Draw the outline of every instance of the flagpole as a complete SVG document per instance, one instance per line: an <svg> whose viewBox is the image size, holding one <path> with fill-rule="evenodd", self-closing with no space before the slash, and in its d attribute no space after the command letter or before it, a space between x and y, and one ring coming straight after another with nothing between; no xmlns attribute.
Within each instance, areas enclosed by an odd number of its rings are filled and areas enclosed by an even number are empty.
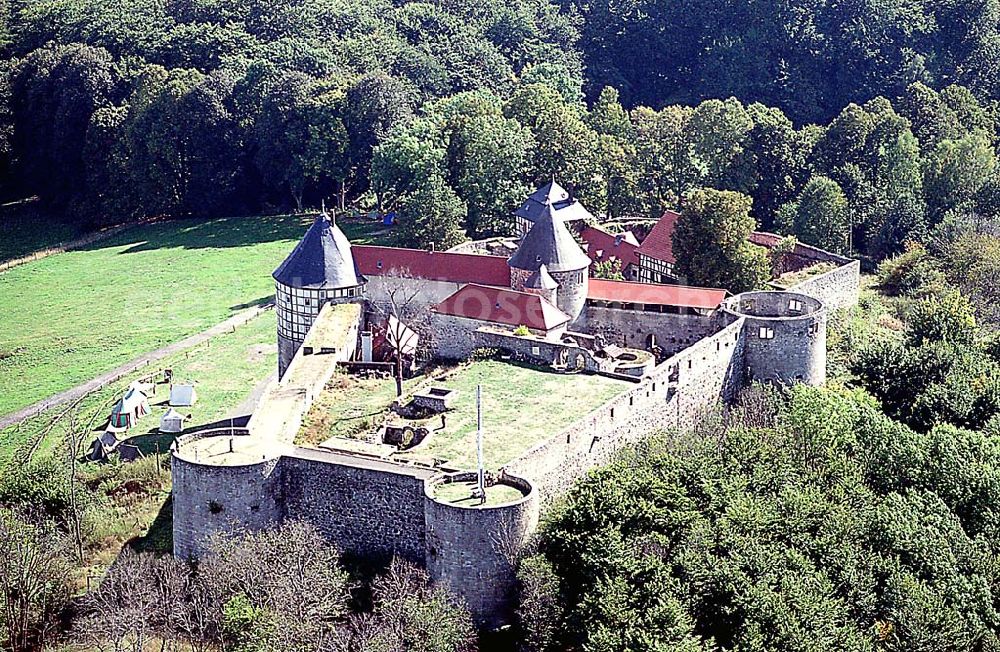
<svg viewBox="0 0 1000 652"><path fill-rule="evenodd" d="M483 458L483 438L482 415L481 392L481 385L477 385L476 399L477 411L477 449L478 471L478 490L481 504L485 503L486 499L485 492L485 472Z"/></svg>

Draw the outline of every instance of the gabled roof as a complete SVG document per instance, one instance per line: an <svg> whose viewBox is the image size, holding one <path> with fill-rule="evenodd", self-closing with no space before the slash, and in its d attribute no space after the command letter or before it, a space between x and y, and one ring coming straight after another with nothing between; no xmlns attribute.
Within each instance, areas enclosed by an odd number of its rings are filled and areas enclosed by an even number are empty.
<svg viewBox="0 0 1000 652"><path fill-rule="evenodd" d="M358 271L367 276L383 276L393 274L429 280L490 285L510 286L510 271L505 257L484 255L429 251L390 247L359 245L352 248Z"/></svg>
<svg viewBox="0 0 1000 652"><path fill-rule="evenodd" d="M532 273L524 282L524 287L539 290L552 290L558 288L558 284L548 272L546 265L542 264L539 269Z"/></svg>
<svg viewBox="0 0 1000 652"><path fill-rule="evenodd" d="M550 273L555 273L585 269L592 263L577 243L563 222L557 218L556 211L552 205L547 205L543 214L524 237L509 262L509 266L524 270L535 271L542 264L546 265Z"/></svg>
<svg viewBox="0 0 1000 652"><path fill-rule="evenodd" d="M630 241L630 231L620 235L615 235L597 227L587 226L581 230L580 235L587 245L587 255L595 262L602 262L614 257L620 261L623 269L631 265L638 265L639 261L637 253L638 245Z"/></svg>
<svg viewBox="0 0 1000 652"><path fill-rule="evenodd" d="M672 236L680 215L674 211L666 210L639 247L637 253L658 260L673 264L676 260L672 248Z"/></svg>
<svg viewBox="0 0 1000 652"><path fill-rule="evenodd" d="M590 279L587 299L602 301L708 309L716 309L726 297L727 290L712 288L702 288L674 285L662 285L598 279Z"/></svg>
<svg viewBox="0 0 1000 652"><path fill-rule="evenodd" d="M593 215L557 183L553 180L534 191L513 214L534 223L544 216L546 206L550 205L555 209L557 218L563 222L580 220L593 221Z"/></svg>
<svg viewBox="0 0 1000 652"><path fill-rule="evenodd" d="M296 288L344 288L357 286L365 282L357 273L352 255L350 242L338 226L330 221L325 213L321 213L291 253L273 273L274 279L283 285Z"/></svg>
<svg viewBox="0 0 1000 652"><path fill-rule="evenodd" d="M548 331L570 322L570 317L540 295L474 284L468 284L431 309L436 313L456 316L515 327L522 325L535 330Z"/></svg>

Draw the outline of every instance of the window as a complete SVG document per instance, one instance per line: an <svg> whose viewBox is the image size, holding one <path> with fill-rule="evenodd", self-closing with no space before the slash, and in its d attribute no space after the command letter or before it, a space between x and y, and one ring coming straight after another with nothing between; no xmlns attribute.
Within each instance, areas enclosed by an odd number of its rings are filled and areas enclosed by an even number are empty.
<svg viewBox="0 0 1000 652"><path fill-rule="evenodd" d="M759 339L774 339L774 330L770 328L764 327L759 327Z"/></svg>
<svg viewBox="0 0 1000 652"><path fill-rule="evenodd" d="M818 334L820 325L819 323L814 323L810 325L809 329L809 333L810 335L814 335Z"/></svg>
<svg viewBox="0 0 1000 652"><path fill-rule="evenodd" d="M791 299L788 305L788 309L793 312L802 312L802 301L795 299Z"/></svg>

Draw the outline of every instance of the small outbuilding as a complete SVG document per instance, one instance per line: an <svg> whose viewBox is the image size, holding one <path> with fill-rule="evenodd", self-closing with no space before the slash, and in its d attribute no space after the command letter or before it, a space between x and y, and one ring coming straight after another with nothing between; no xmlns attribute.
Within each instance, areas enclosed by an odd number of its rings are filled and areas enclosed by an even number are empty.
<svg viewBox="0 0 1000 652"><path fill-rule="evenodd" d="M167 411L161 418L159 430L164 433L178 433L183 431L186 417L178 411L171 407Z"/></svg>
<svg viewBox="0 0 1000 652"><path fill-rule="evenodd" d="M189 407L194 405L197 400L197 394L194 385L190 384L176 384L171 386L169 400L169 405L173 407Z"/></svg>
<svg viewBox="0 0 1000 652"><path fill-rule="evenodd" d="M136 387L130 387L125 394L115 405L109 418L109 429L116 429L120 430L129 428L135 425L141 417L145 416L150 411L146 395Z"/></svg>

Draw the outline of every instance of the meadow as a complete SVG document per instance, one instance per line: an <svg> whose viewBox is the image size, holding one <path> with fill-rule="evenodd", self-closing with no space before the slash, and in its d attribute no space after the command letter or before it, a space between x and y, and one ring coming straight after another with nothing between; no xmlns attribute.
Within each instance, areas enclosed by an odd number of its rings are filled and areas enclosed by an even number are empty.
<svg viewBox="0 0 1000 652"><path fill-rule="evenodd" d="M249 307L269 301L273 295L272 271L286 256L314 218L288 215L191 221L173 221L140 226L84 248L54 255L0 273L0 414L6 414L92 378L138 356L208 328ZM343 227L357 243L378 242L380 225L369 222L343 222Z"/></svg>

